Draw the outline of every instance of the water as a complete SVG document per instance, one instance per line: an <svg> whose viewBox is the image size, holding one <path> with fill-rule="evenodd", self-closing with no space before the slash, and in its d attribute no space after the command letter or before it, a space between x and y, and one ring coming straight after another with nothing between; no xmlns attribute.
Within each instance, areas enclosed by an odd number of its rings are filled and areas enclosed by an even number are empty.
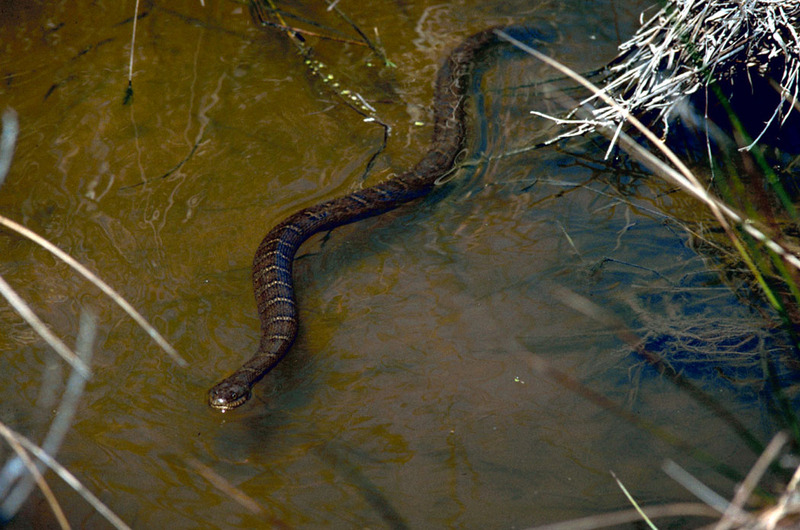
<svg viewBox="0 0 800 530"><path fill-rule="evenodd" d="M253 251L268 228L292 211L399 172L414 162L426 145L428 110L435 65L462 38L489 25L531 21L556 27L560 37L545 50L581 72L611 60L617 43L633 32L641 5L635 2L478 2L455 5L389 5L364 9L340 6L371 35L373 26L396 69L367 66L369 51L351 44L310 40L338 78L361 91L393 131L371 174L362 177L365 166L382 144L383 129L355 114L309 73L285 37L256 29L245 7L233 1L203 5L194 1L142 6L136 43L133 105L124 106L133 3L0 3L3 80L0 101L18 111L22 130L12 170L0 191L0 212L51 239L114 286L157 327L190 363L181 369L103 295L47 253L8 231L0 232L0 271L58 335L73 343L82 309L100 314L93 376L59 459L133 528L256 527L521 527L628 507L608 471L613 470L642 503L686 500L692 497L659 470L664 458L674 458L729 497L734 482L536 370L536 358L586 384L622 407L674 432L743 474L756 457L723 421L646 367L614 332L577 309L567 291L608 309L655 348L689 328L702 347L726 323L743 336L764 337L764 324L731 294L674 219L705 220L695 204L652 179L639 178L634 167L602 163L602 146L586 140L471 164L447 189L411 207L314 238L301 249L295 270L302 321L299 339L289 357L257 387L255 399L241 410L222 415L205 406L205 390L255 352L259 326L248 274ZM470 149L495 158L547 137L546 122L528 116L531 107L558 112L559 101L541 81L556 75L534 61L507 54L484 70L471 120L481 131ZM7 307L1 308L2 421L40 441L51 414L41 388L47 371L66 371ZM702 370L693 375L764 441L776 429L756 391L737 382L748 378L723 365L728 380ZM103 528L108 523L55 478L53 488L76 527ZM38 494L10 527L26 528L52 524L49 509ZM320 6L291 7L309 18L348 29ZM208 478L214 474L251 500L242 502Z"/></svg>

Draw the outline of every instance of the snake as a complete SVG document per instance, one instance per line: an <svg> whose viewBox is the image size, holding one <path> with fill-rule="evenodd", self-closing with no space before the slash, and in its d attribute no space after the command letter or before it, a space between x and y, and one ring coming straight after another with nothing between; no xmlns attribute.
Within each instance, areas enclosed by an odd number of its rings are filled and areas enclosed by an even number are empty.
<svg viewBox="0 0 800 530"><path fill-rule="evenodd" d="M456 169L457 159L465 147L467 130L465 108L470 80L479 55L502 41L496 32L501 27L491 27L469 36L449 54L437 72L433 102L433 133L428 149L411 169L375 185L303 209L282 220L266 234L255 252L252 268L252 279L261 327L258 351L235 372L212 387L208 393L208 403L211 408L224 412L240 406L251 397L253 386L278 364L290 349L298 332L298 310L294 290L292 267L295 254L303 242L314 234L387 212L429 194L441 179Z"/></svg>

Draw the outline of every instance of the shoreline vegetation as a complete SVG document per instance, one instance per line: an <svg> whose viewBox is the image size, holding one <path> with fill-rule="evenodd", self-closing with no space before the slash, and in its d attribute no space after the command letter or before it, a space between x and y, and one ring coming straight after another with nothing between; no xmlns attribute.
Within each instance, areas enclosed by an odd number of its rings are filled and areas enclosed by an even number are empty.
<svg viewBox="0 0 800 530"><path fill-rule="evenodd" d="M701 201L715 217L724 237L706 229L696 232L730 269L745 266L761 295L776 312L793 340L790 355L795 363L800 351L797 332L800 327L800 258L798 252L797 173L792 171L800 158L800 145L790 132L799 123L797 98L800 75L800 3L784 1L664 0L655 14L642 14L642 25L635 35L620 46L620 55L601 72L597 85L519 43L513 43L583 85L590 93L565 116L551 116L533 112L561 126L563 131L553 137L550 143L597 132L609 139L608 158L616 147L660 177ZM797 489L800 473L795 450L800 440L796 412L773 370L776 361L764 353L764 362L787 430L778 433L766 447L730 502L717 495L672 462L666 462L663 471L706 504L687 506L659 506L653 514L709 516L701 513L704 505L720 512L715 528L775 528L795 519L800 507ZM617 482L635 508L626 514L614 513L537 528L596 528L644 519L651 528L658 528L621 483ZM564 293L564 301L589 316L614 327L613 317L572 293ZM763 496L757 486L769 469L787 477L784 490ZM644 351L643 356L676 384L684 384L678 373L669 373L667 362ZM632 348L642 347L635 336L627 337ZM687 152L695 162L692 170L683 160ZM768 507L747 512L747 503ZM599 406L616 409L595 396Z"/></svg>

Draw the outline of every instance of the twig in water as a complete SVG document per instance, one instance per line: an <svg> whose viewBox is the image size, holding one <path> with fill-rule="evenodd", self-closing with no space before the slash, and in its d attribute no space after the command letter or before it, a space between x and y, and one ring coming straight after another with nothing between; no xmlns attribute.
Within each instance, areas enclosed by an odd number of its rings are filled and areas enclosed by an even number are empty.
<svg viewBox="0 0 800 530"><path fill-rule="evenodd" d="M266 26L275 28L285 32L300 35L315 37L321 40L326 40L359 46L368 47L368 45L364 42L346 38L328 35L318 32L297 27L298 26L285 26L278 23L266 20L260 20L260 24Z"/></svg>
<svg viewBox="0 0 800 530"><path fill-rule="evenodd" d="M128 83L123 101L123 105L127 105L131 102L133 97L132 79L135 44L135 38L139 7L139 0L136 0L133 20L132 29L130 56L129 68Z"/></svg>
<svg viewBox="0 0 800 530"><path fill-rule="evenodd" d="M216 488L223 492L246 509L255 514L263 514L263 509L256 501L231 484L230 482L210 468L194 458L188 457L185 462Z"/></svg>
<svg viewBox="0 0 800 530"><path fill-rule="evenodd" d="M207 466L196 459L188 456L184 461L213 486L227 495L236 502L248 510L258 515L265 516L265 511L255 500L233 485L226 479ZM286 529L291 528L285 522L274 517L268 517L267 520L269 524L270 528L281 529Z"/></svg>
<svg viewBox="0 0 800 530"><path fill-rule="evenodd" d="M364 117L364 122L374 122L383 128L383 137L382 142L367 162L362 178L368 175L380 154L385 150L391 130L390 125L381 119L374 108L359 93L344 87L335 76L327 71L327 66L313 56L313 48L306 44L305 40L300 33L287 25L281 13L277 8L272 0L251 0L250 5L252 19L260 26L277 26L268 19L273 15L278 22L277 27L281 28L290 39L304 59L305 64L310 72L317 77L337 96L349 107ZM381 57L388 66L394 66L385 56L341 10L334 6L337 14L349 23L375 53Z"/></svg>
<svg viewBox="0 0 800 530"><path fill-rule="evenodd" d="M380 57L386 67L397 67L394 63L390 61L381 47L373 43L354 21L351 19L337 6L338 0L332 2L328 2L328 11L334 10L340 18L341 18L353 28L374 53ZM377 27L376 29L376 37L377 35Z"/></svg>

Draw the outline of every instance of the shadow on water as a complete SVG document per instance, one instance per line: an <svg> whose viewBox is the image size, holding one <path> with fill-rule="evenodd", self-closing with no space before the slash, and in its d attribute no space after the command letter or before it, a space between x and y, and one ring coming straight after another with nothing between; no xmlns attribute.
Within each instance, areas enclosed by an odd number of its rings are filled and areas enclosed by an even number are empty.
<svg viewBox="0 0 800 530"><path fill-rule="evenodd" d="M289 527L518 527L628 507L608 471L613 470L641 502L662 503L691 498L659 470L666 457L688 465L708 485L728 495L736 482L628 420L644 417L742 476L757 456L754 444L734 434L744 430L762 444L782 425L756 353L780 350L787 339L753 312L740 293L719 280L716 261L700 254L684 226L710 222L691 200L651 178L622 156L606 163L603 143L593 137L539 149L524 149L547 138L550 127L528 111L556 113L577 93L548 69L513 52L483 63L470 108L471 156L455 181L417 205L315 237L302 248L296 265L301 332L291 354L260 384L249 407L222 416L205 407L205 390L251 355L259 338L249 273L253 250L267 229L290 211L351 190L382 142L383 130L344 107L306 68L280 33L262 32L251 23L246 7L234 2L204 6L189 0L165 5L152 1L139 21L133 103L123 107L131 15L105 6L60 3L14 12L15 32L1 39L6 57L2 101L18 110L22 131L13 168L0 192L0 211L42 233L101 275L141 310L191 363L183 370L161 356L145 334L66 268L10 233L0 232L1 271L60 336L75 337L82 307L101 313L93 378L59 459L133 527L255 527L264 523ZM546 51L583 72L599 67L614 57L616 44L633 32L641 4L612 2L480 2L462 9L444 5L357 7L347 14L366 28L376 27L395 69L367 66L369 50L336 42L314 42L336 76L362 91L393 132L366 181L375 182L413 164L427 145L428 109L435 66L462 38L486 26L531 20L556 32ZM35 406L49 352L1 308L2 420L36 436L48 418ZM735 427L640 359L619 331L583 313L558 293L567 291L604 309L675 372L719 402L739 423ZM75 526L103 527L105 523L62 484L53 484ZM617 410L604 408L536 369L534 358L614 404ZM38 496L9 527L33 528L51 522ZM240 503L210 478L250 499ZM322 11L304 15L326 21Z"/></svg>

